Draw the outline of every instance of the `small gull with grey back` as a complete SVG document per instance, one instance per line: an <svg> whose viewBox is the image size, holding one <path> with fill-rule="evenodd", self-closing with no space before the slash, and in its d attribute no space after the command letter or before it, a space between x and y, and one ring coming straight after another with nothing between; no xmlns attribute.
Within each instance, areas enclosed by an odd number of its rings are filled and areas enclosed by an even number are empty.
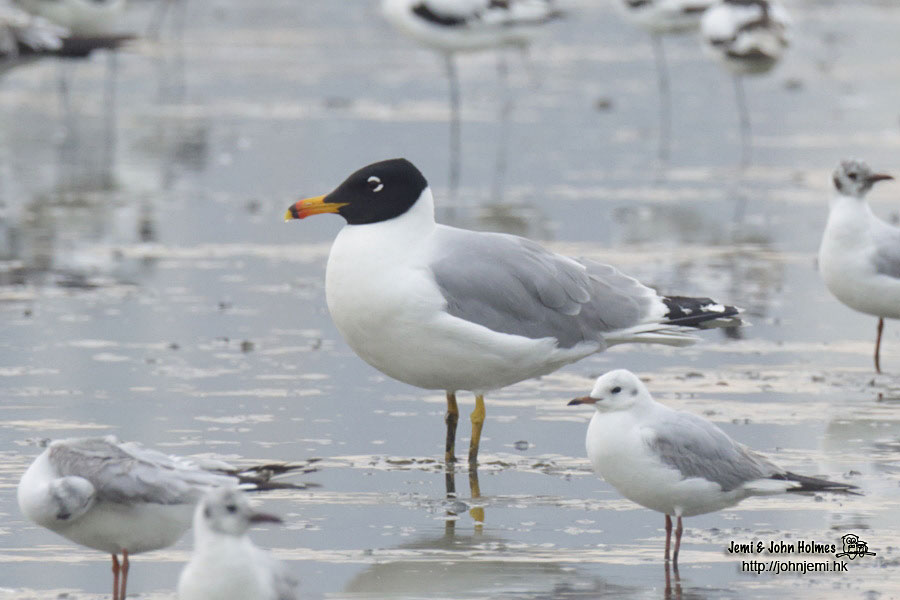
<svg viewBox="0 0 900 600"><path fill-rule="evenodd" d="M655 401L642 381L632 372L620 368L598 377L590 395L570 401L569 405L592 405L596 410L589 424L586 439L587 453L595 471L624 496L642 506L665 514L666 537L665 560L669 561L673 517L677 518L676 537L672 561L677 564L683 529L682 518L716 511L732 506L749 497L794 492L824 492L851 493L855 486L791 473L775 465L764 457L735 441L714 424L693 414L676 411Z"/></svg>
<svg viewBox="0 0 900 600"><path fill-rule="evenodd" d="M353 350L368 363L393 378L418 387L446 391L447 403L446 460L453 461L458 413L456 393L464 389L476 393L468 461L475 465L485 413L483 395L488 392L549 372L620 343L653 343L682 346L696 341L689 329L739 325L739 311L706 298L665 297L611 266L556 254L527 239L507 234L471 231L437 224L434 219L434 199L425 177L406 159L393 159L366 166L352 174L330 194L298 201L289 208L285 219L300 219L320 213L337 213L348 222L333 242L326 269L326 301L335 324Z"/></svg>
<svg viewBox="0 0 900 600"><path fill-rule="evenodd" d="M864 198L876 182L894 179L891 175L876 173L863 161L845 159L833 173L835 192L818 254L819 270L828 289L839 301L857 311L878 317L874 359L876 372L880 373L880 347L885 318L900 319L900 228L883 221L874 214Z"/></svg>

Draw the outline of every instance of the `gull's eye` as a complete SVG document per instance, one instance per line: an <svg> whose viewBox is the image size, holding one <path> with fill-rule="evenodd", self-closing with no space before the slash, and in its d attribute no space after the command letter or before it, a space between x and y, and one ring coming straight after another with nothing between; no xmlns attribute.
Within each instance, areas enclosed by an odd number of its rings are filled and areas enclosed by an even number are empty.
<svg viewBox="0 0 900 600"><path fill-rule="evenodd" d="M617 394L621 392L622 390L623 389L619 386L617 386L611 389L611 391L612 394Z"/></svg>
<svg viewBox="0 0 900 600"><path fill-rule="evenodd" d="M237 506L233 504L230 504L226 506L226 510L230 513L235 513L237 510Z"/></svg>
<svg viewBox="0 0 900 600"><path fill-rule="evenodd" d="M384 185L381 181L379 177L375 176L371 176L367 179L367 183L370 190L374 192L379 192L383 189Z"/></svg>
<svg viewBox="0 0 900 600"><path fill-rule="evenodd" d="M857 173L856 172L852 172L848 174L849 178L853 181L856 181L858 177Z"/></svg>

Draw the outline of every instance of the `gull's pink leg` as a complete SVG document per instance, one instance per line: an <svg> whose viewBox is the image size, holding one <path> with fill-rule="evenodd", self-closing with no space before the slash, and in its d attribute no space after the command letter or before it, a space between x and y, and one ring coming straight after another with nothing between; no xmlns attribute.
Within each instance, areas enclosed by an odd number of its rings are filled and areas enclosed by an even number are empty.
<svg viewBox="0 0 900 600"><path fill-rule="evenodd" d="M666 544L665 542L665 561L670 561L670 545L672 529L672 523L671 518L667 513L665 516Z"/></svg>
<svg viewBox="0 0 900 600"><path fill-rule="evenodd" d="M884 326L884 318L879 318L877 329L877 334L874 357L876 373L881 374L880 361L880 349L882 334Z"/></svg>
<svg viewBox="0 0 900 600"><path fill-rule="evenodd" d="M120 600L119 595L119 580L120 568L117 556L116 554L112 554L112 562L113 584L113 600Z"/></svg>
<svg viewBox="0 0 900 600"><path fill-rule="evenodd" d="M680 547L683 529L682 522L682 517L678 515L677 520L677 526L675 531L676 535L676 539L673 556L673 565L677 566L677 564Z"/></svg>
<svg viewBox="0 0 900 600"><path fill-rule="evenodd" d="M119 600L125 600L126 596L127 582L128 572L130 567L128 557L128 550L123 550L122 572L122 576L120 596ZM676 547L676 556L677 554L677 545Z"/></svg>

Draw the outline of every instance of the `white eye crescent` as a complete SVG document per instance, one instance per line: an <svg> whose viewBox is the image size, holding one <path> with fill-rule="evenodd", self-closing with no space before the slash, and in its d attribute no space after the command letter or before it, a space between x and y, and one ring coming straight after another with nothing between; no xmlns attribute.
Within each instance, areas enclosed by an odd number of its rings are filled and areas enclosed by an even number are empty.
<svg viewBox="0 0 900 600"><path fill-rule="evenodd" d="M384 184L381 181L379 177L375 176L370 176L367 180L370 189L374 192L380 192L384 188Z"/></svg>

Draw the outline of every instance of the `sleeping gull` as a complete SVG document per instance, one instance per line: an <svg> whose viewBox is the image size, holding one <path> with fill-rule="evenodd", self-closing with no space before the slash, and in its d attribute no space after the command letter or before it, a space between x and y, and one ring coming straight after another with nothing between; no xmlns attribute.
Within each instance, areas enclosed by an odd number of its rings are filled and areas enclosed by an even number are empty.
<svg viewBox="0 0 900 600"><path fill-rule="evenodd" d="M300 219L320 213L337 213L347 221L331 248L326 270L326 301L335 324L353 350L368 363L389 376L417 387L447 391L446 460L453 460L458 413L455 393L465 389L476 394L468 462L475 464L485 412L483 394L552 371L616 344L644 342L680 346L695 342L688 329L739 325L738 310L703 298L665 297L608 265L556 255L530 240L506 234L463 230L435 223L433 194L421 172L406 159L393 159L369 165L352 174L330 194L298 201L288 209L285 219Z"/></svg>
<svg viewBox="0 0 900 600"><path fill-rule="evenodd" d="M175 543L190 526L195 503L209 490L236 485L255 491L274 489L302 489L308 486L271 481L272 476L295 471L310 472L309 464L271 464L239 469L219 461L198 461L164 454L133 443L121 443L112 436L102 438L77 438L53 441L25 472L19 484L17 493L20 510L30 520L61 535L74 542L112 555L113 581L113 600L125 600L130 555L167 547ZM121 567L117 556L121 552Z"/></svg>
<svg viewBox="0 0 900 600"><path fill-rule="evenodd" d="M194 550L189 562L181 572L177 592L179 600L294 600L299 598L297 581L286 572L284 565L253 544L246 534L251 525L262 523L282 523L281 519L275 516L255 511L241 492L232 488L219 488L208 493L197 506L194 516Z"/></svg>
<svg viewBox="0 0 900 600"><path fill-rule="evenodd" d="M677 565L682 532L682 518L715 511L735 505L747 497L792 492L850 492L855 486L789 473L732 439L714 424L700 417L671 409L655 401L645 386L634 373L622 369L612 371L598 378L589 396L571 400L568 405L590 404L596 408L587 431L586 442L587 454L596 472L625 497L645 507L665 514L666 534L665 560L669 560L673 516L677 517L676 539L672 561Z"/></svg>
<svg viewBox="0 0 900 600"><path fill-rule="evenodd" d="M874 356L876 372L880 373L880 349L884 318L900 318L900 228L884 222L872 213L864 197L876 182L893 179L890 175L874 173L865 162L845 159L833 173L833 182L837 192L831 203L830 211L818 255L819 270L828 289L841 302L858 311L879 317Z"/></svg>

